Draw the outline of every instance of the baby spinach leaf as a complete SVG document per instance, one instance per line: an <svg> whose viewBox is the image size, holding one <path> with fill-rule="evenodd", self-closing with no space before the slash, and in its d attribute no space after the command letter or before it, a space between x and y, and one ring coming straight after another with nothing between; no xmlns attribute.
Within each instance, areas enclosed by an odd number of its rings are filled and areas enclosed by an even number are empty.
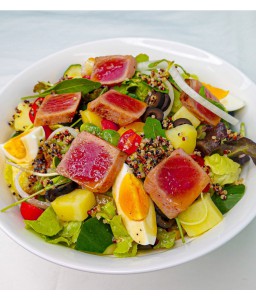
<svg viewBox="0 0 256 300"><path fill-rule="evenodd" d="M113 243L112 238L113 240L113 235L109 224L106 224L96 218L91 218L86 221L82 225L80 233L77 239L77 242L75 248L76 250L90 252L99 253L103 253L106 248Z"/></svg>
<svg viewBox="0 0 256 300"><path fill-rule="evenodd" d="M227 197L225 200L221 199L219 195L215 194L212 197L212 199L215 204L221 212L223 214L227 213L228 211L236 205L243 196L245 192L245 185L241 184L239 185L229 185L225 186L225 190L227 191Z"/></svg>
<svg viewBox="0 0 256 300"><path fill-rule="evenodd" d="M74 93L79 92L83 92L81 93L86 94L100 87L102 85L98 82L94 82L90 80L83 78L73 78L75 79L65 80L60 82L49 88L42 93L36 94L35 95L22 97L21 99L28 99L40 97L44 97L52 93L53 92L57 94Z"/></svg>
<svg viewBox="0 0 256 300"><path fill-rule="evenodd" d="M144 130L145 138L149 138L155 139L157 136L166 137L165 132L163 129L160 121L156 119L149 117L146 120L143 130Z"/></svg>

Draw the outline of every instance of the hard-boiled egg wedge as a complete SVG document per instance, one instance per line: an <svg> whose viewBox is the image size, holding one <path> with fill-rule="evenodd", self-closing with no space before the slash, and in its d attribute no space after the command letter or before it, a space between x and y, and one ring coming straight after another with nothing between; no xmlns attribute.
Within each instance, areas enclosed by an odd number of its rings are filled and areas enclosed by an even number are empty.
<svg viewBox="0 0 256 300"><path fill-rule="evenodd" d="M18 164L23 163L28 163L32 161L32 160L36 158L39 148L39 144L41 140L45 139L45 134L44 130L42 126L38 127L36 127L30 130L26 131L19 135L10 139L10 140L5 143L0 145L0 147L7 158Z"/></svg>
<svg viewBox="0 0 256 300"><path fill-rule="evenodd" d="M129 234L133 239L136 243L143 245L154 244L156 240L157 227L156 222L156 216L153 202L144 190L142 182L134 175L128 165L124 164L116 179L112 189L114 199L117 207L117 211L119 215L121 215L123 223L127 230Z"/></svg>
<svg viewBox="0 0 256 300"><path fill-rule="evenodd" d="M204 86L217 98L226 109L227 111L232 112L230 111L235 111L241 108L245 105L244 101L243 101L237 97L233 96L229 91L218 88L213 86L209 84L203 83Z"/></svg>

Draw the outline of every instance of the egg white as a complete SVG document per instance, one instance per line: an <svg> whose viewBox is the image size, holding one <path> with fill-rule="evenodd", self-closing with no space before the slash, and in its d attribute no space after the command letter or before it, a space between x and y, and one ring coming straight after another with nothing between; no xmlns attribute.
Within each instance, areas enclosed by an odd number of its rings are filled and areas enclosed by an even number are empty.
<svg viewBox="0 0 256 300"><path fill-rule="evenodd" d="M132 171L127 164L124 164L116 179L112 189L113 196L117 207L117 212L122 218L122 220L127 231L134 241L142 245L147 245L149 244L154 245L156 238L157 229L156 220L156 215L154 206L153 202L149 197L150 204L148 213L147 217L143 220L139 221L132 220L126 216L120 205L120 197L119 199L121 185L124 178L128 173L132 173Z"/></svg>
<svg viewBox="0 0 256 300"><path fill-rule="evenodd" d="M230 111L235 111L239 109L240 109L245 106L245 105L244 101L239 98L235 96L230 93L227 93L229 94L225 97L219 100L221 104L225 107L227 111L232 112Z"/></svg>
<svg viewBox="0 0 256 300"><path fill-rule="evenodd" d="M20 138L26 150L26 154L25 157L20 159L15 157L8 152L4 147L7 142L3 144L0 145L0 147L6 157L16 163L28 163L32 161L32 160L36 158L39 148L39 144L41 140L45 139L45 134L44 130L42 126L40 126L34 128L25 135Z"/></svg>

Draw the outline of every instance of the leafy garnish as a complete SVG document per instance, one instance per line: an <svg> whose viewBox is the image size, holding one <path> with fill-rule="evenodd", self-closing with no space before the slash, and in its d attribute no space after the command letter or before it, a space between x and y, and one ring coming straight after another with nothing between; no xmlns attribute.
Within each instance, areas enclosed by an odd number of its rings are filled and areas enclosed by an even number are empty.
<svg viewBox="0 0 256 300"><path fill-rule="evenodd" d="M49 88L42 93L30 96L26 96L21 98L22 100L40 97L44 97L52 93L60 94L82 92L82 94L86 94L100 87L102 85L98 82L94 82L90 80L83 78L73 78L75 79L65 80L60 82Z"/></svg>
<svg viewBox="0 0 256 300"><path fill-rule="evenodd" d="M137 62L138 63L147 62L149 60L149 56L146 54L140 53L142 54L138 54L135 58Z"/></svg>
<svg viewBox="0 0 256 300"><path fill-rule="evenodd" d="M174 62L172 61L170 61L166 59L160 59L162 60L158 60L153 62L148 65L149 68L156 68L160 63L164 62L168 63L167 64L166 72L167 71L170 69Z"/></svg>
<svg viewBox="0 0 256 300"><path fill-rule="evenodd" d="M162 127L161 122L157 119L149 117L146 120L143 130L145 135L145 138L152 139L150 138L155 139L157 136L166 137L164 129Z"/></svg>
<svg viewBox="0 0 256 300"><path fill-rule="evenodd" d="M245 192L245 185L241 184L237 185L228 185L223 188L227 191L227 198L225 199L221 199L221 198L219 195L215 194L212 196L212 199L215 204L221 212L223 214L227 213L230 209L234 207L238 201L242 198Z"/></svg>
<svg viewBox="0 0 256 300"><path fill-rule="evenodd" d="M228 158L234 159L238 158L241 156L246 155L250 156L256 166L256 143L249 139L245 137L243 137L237 140L225 142L218 147L215 151L215 152L221 154L219 155L227 154Z"/></svg>
<svg viewBox="0 0 256 300"><path fill-rule="evenodd" d="M42 93L42 91L44 91L52 87L53 85L52 83L48 82L41 81L39 82L34 86L33 91L35 93Z"/></svg>
<svg viewBox="0 0 256 300"><path fill-rule="evenodd" d="M27 197L17 201L5 207L0 210L1 212L5 212L5 211L22 203L30 199L36 197L34 196L40 195L51 189L52 189L60 185L70 182L71 180L62 176L56 176L56 177L52 179L52 184L48 184L47 186L40 190L32 194Z"/></svg>
<svg viewBox="0 0 256 300"><path fill-rule="evenodd" d="M227 111L223 105L222 103L218 102L208 98L205 91L205 87L203 86L202 85L199 91L199 95L201 96L212 104L219 108L220 109L226 112L227 112Z"/></svg>

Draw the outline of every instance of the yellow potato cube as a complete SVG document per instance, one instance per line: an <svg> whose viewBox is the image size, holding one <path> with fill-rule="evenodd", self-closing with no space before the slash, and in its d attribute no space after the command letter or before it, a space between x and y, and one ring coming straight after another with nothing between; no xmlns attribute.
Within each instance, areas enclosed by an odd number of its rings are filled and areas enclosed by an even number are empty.
<svg viewBox="0 0 256 300"><path fill-rule="evenodd" d="M190 120L190 121L195 128L199 126L200 122L200 120L193 115L186 107L183 106L173 115L172 120L174 121L180 118L185 118L189 120Z"/></svg>
<svg viewBox="0 0 256 300"><path fill-rule="evenodd" d="M102 130L101 120L103 119L95 113L88 110L84 110L86 111L80 111L81 116L83 123L91 123L101 128Z"/></svg>
<svg viewBox="0 0 256 300"><path fill-rule="evenodd" d="M29 112L31 108L29 103L21 102L17 107L17 111L18 111L14 116L14 123L13 125L15 130L18 131L23 131L32 125L33 125L29 117Z"/></svg>
<svg viewBox="0 0 256 300"><path fill-rule="evenodd" d="M186 232L189 237L194 237L200 235L205 232L217 225L223 218L223 216L212 200L209 194L204 194L203 198L201 197L197 200L185 211L179 214L178 217L181 225Z"/></svg>
<svg viewBox="0 0 256 300"><path fill-rule="evenodd" d="M92 207L96 205L96 201L95 198L94 193L88 190L84 189L76 189L70 193L57 197L52 203L52 207L60 220L67 221L81 221L85 220L88 216L88 212Z"/></svg>
<svg viewBox="0 0 256 300"><path fill-rule="evenodd" d="M197 131L196 130L192 125L187 124L183 124L174 128L172 128L166 131L166 135L167 139L171 141L172 144L175 149L181 148L188 154L192 154L196 146Z"/></svg>

